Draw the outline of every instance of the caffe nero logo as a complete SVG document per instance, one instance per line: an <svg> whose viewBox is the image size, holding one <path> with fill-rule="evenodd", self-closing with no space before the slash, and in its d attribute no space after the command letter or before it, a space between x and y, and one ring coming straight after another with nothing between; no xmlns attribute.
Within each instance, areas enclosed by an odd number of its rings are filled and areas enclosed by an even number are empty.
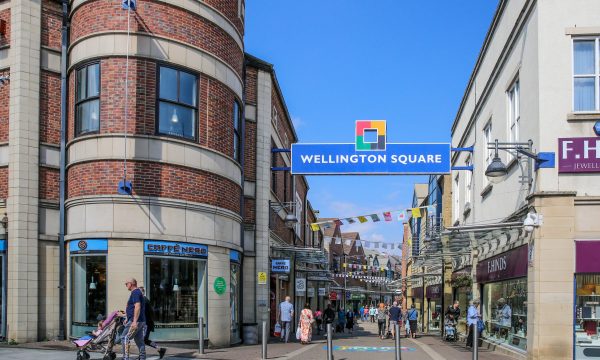
<svg viewBox="0 0 600 360"><path fill-rule="evenodd" d="M506 256L505 256L491 260L487 262L488 272L491 273L505 270L507 269L507 265Z"/></svg>
<svg viewBox="0 0 600 360"><path fill-rule="evenodd" d="M83 251L87 249L87 242L82 240L78 242L78 248Z"/></svg>

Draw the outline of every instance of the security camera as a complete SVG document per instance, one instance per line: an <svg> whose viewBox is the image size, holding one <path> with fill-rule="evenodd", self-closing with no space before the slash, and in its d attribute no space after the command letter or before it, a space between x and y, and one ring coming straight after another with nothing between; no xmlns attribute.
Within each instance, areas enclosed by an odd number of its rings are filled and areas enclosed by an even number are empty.
<svg viewBox="0 0 600 360"><path fill-rule="evenodd" d="M537 213L529 212L523 222L523 229L527 232L533 232L535 228L536 227L540 225L541 215L535 214Z"/></svg>

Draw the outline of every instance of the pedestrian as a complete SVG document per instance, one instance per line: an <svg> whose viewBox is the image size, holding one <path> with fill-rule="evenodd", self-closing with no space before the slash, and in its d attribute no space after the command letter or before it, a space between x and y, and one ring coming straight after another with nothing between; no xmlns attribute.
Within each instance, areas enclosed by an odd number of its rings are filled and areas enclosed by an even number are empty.
<svg viewBox="0 0 600 360"><path fill-rule="evenodd" d="M307 344L311 342L312 336L312 326L315 320L314 319L312 311L310 309L310 304L306 303L303 310L301 312L299 321L300 325L301 334L300 335L300 339L302 344Z"/></svg>
<svg viewBox="0 0 600 360"><path fill-rule="evenodd" d="M286 344L289 340L289 335L291 328L291 323L294 313L294 308L290 297L286 296L284 301L280 303L278 308L279 314L278 318L281 322L281 329L282 327L281 336L281 341L284 341Z"/></svg>
<svg viewBox="0 0 600 360"><path fill-rule="evenodd" d="M363 321L368 321L369 317L369 305L366 305L364 309L364 313L362 314L363 318Z"/></svg>
<svg viewBox="0 0 600 360"><path fill-rule="evenodd" d="M331 306L331 304L328 304L326 309L323 314L325 323L327 327L327 324L333 324L335 317L335 313Z"/></svg>
<svg viewBox="0 0 600 360"><path fill-rule="evenodd" d="M337 332L342 332L342 333L346 332L344 330L346 321L345 320L345 312L343 308L338 308L338 321L337 330L340 330Z"/></svg>
<svg viewBox="0 0 600 360"><path fill-rule="evenodd" d="M353 332L354 320L355 317L353 311L349 310L348 311L346 314L346 329L348 329L352 335Z"/></svg>
<svg viewBox="0 0 600 360"><path fill-rule="evenodd" d="M378 333L381 339L385 339L386 323L388 315L387 311L386 311L384 303L380 303L376 313L377 320L378 326Z"/></svg>
<svg viewBox="0 0 600 360"><path fill-rule="evenodd" d="M149 340L150 332L154 332L154 310L149 300L146 296L144 286L139 287L142 293L144 301L145 313L146 323L147 329L144 338L144 344L153 348L157 350L159 354L159 359L163 358L166 352L166 348L161 347L155 342Z"/></svg>
<svg viewBox="0 0 600 360"><path fill-rule="evenodd" d="M478 330L478 322L481 317L478 307L479 307L480 303L478 299L474 299L472 303L468 309L467 314L467 318L468 334L466 347L473 347L473 340L474 332Z"/></svg>
<svg viewBox="0 0 600 360"><path fill-rule="evenodd" d="M317 326L317 335L320 335L320 333L322 330L323 316L323 312L318 308L317 308L314 314Z"/></svg>
<svg viewBox="0 0 600 360"><path fill-rule="evenodd" d="M369 310L369 314L371 322L374 323L375 321L375 316L377 311L375 306L373 304Z"/></svg>
<svg viewBox="0 0 600 360"><path fill-rule="evenodd" d="M395 339L396 334L395 331L395 325L399 323L401 319L402 311L397 302L394 302L392 306L389 310L390 320L390 326L392 331L392 335Z"/></svg>
<svg viewBox="0 0 600 360"><path fill-rule="evenodd" d="M359 309L359 316L362 322L363 320L364 322L364 309L365 309L364 305L361 304L360 308Z"/></svg>
<svg viewBox="0 0 600 360"><path fill-rule="evenodd" d="M145 317L145 306L143 294L137 286L137 280L134 278L130 278L124 283L128 291L130 291L130 295L126 305L126 320L125 327L122 334L123 360L130 360L130 341L133 339L139 350L139 355L138 359L142 360L146 360L145 346L144 339L146 330Z"/></svg>
<svg viewBox="0 0 600 360"><path fill-rule="evenodd" d="M408 311L407 316L409 322L410 328L410 333L412 338L416 338L417 327L418 317L418 312L415 308L415 304L411 304L411 309Z"/></svg>

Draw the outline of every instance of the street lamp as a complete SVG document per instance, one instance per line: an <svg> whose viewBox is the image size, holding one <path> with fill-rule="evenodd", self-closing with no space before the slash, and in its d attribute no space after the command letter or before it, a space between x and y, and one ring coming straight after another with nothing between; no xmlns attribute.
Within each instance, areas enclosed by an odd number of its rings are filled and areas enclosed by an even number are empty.
<svg viewBox="0 0 600 360"><path fill-rule="evenodd" d="M286 227L291 229L295 227L296 223L298 223L298 220L294 211L296 205L296 201L288 202L275 202L269 200L269 206L277 215L280 211L285 210L286 214L284 218L284 223Z"/></svg>
<svg viewBox="0 0 600 360"><path fill-rule="evenodd" d="M497 139L492 143L488 143L488 149L493 149L495 152L491 163L490 163L485 171L486 176L490 182L495 184L504 180L509 172L507 166L503 163L498 154L498 150L503 150L510 153L516 153L516 155L523 155L527 157L528 165L528 172L527 176L523 176L524 183L531 185L533 180L532 171L532 160L534 160L536 169L541 168L554 168L555 160L555 154L552 152L541 152L537 153L533 152L533 142L531 139L526 143L512 143L506 142L500 143Z"/></svg>

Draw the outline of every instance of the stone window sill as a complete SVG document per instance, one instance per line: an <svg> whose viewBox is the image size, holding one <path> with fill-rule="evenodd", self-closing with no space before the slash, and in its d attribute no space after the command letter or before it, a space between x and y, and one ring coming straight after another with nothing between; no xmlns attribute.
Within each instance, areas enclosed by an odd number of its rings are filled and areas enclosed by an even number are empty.
<svg viewBox="0 0 600 360"><path fill-rule="evenodd" d="M596 121L600 120L600 112L580 112L576 113L571 113L567 114L567 120L570 121Z"/></svg>

